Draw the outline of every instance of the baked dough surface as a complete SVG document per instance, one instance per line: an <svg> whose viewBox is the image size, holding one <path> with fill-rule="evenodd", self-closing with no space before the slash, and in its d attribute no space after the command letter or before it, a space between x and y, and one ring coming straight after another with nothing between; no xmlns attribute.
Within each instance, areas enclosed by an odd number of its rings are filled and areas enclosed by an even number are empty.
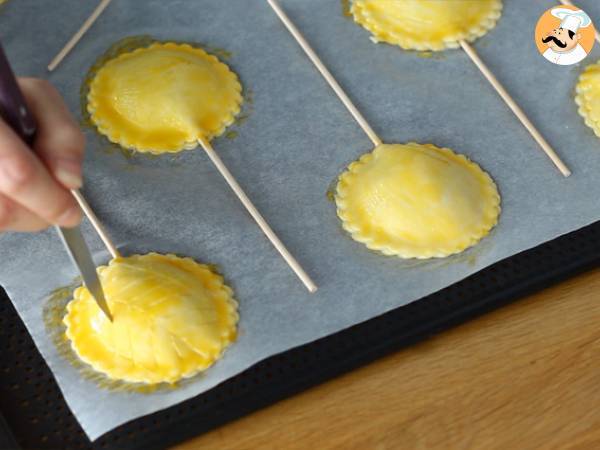
<svg viewBox="0 0 600 450"><path fill-rule="evenodd" d="M584 119L586 124L593 129L596 135L600 138L600 60L597 63L587 66L581 75L577 84L575 101L579 107L579 113Z"/></svg>
<svg viewBox="0 0 600 450"><path fill-rule="evenodd" d="M221 134L239 112L242 101L241 88L238 78L225 64L203 50L186 44L164 43L155 43L146 47L122 54L108 61L99 69L90 85L87 108L92 121L109 140L128 149L158 154L168 152L175 152L196 147L201 136L210 139Z"/></svg>
<svg viewBox="0 0 600 450"><path fill-rule="evenodd" d="M353 239L387 255L394 255L404 258L420 258L442 257L461 252L481 240L497 223L500 211L500 197L496 186L491 177L476 164L446 148L439 148L430 144L405 144L381 145L351 164L339 178L335 195L338 215L342 221L344 229L350 233Z"/></svg>
<svg viewBox="0 0 600 450"><path fill-rule="evenodd" d="M223 279L207 267L188 258L152 253L118 258L97 270L114 320L110 322L103 314L86 288L82 286L75 290L73 299L69 302L64 320L66 327L66 335L79 358L112 379L153 384L164 382L172 383L205 370L215 362L235 339L238 318L237 305L230 288L223 283Z"/></svg>
<svg viewBox="0 0 600 450"><path fill-rule="evenodd" d="M386 42L410 50L443 50L447 48L458 48L460 40L474 41L492 29L501 15L502 7L502 0L354 0L351 9L355 21L372 33L374 42Z"/></svg>

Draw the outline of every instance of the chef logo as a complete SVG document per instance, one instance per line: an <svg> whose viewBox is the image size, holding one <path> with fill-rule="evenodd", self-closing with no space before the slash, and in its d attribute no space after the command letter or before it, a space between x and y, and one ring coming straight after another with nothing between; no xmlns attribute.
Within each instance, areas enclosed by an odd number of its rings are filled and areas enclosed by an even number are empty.
<svg viewBox="0 0 600 450"><path fill-rule="evenodd" d="M535 33L535 38L538 49L544 58L557 65L571 65L581 62L592 50L595 40L595 28L589 16L582 10L574 6L566 5L552 8L545 12L538 22Z"/></svg>

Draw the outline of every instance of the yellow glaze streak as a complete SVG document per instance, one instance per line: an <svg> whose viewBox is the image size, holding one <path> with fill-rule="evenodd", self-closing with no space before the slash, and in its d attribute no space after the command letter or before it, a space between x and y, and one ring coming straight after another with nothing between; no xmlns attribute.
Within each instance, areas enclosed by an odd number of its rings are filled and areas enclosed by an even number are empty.
<svg viewBox="0 0 600 450"><path fill-rule="evenodd" d="M382 41L411 50L439 50L458 47L459 40L472 41L482 36L494 27L501 14L502 8L502 0L354 0L351 10L355 21L371 32L376 43Z"/></svg>
<svg viewBox="0 0 600 450"><path fill-rule="evenodd" d="M357 161L352 163L339 179L335 197L338 213L344 227L356 241L366 244L368 248L404 258L420 258L443 257L460 252L475 244L486 235L497 223L500 210L500 198L495 184L488 174L464 156L456 154L449 149L413 143L402 145L380 145L372 152L364 155Z"/></svg>
<svg viewBox="0 0 600 450"><path fill-rule="evenodd" d="M236 75L214 56L186 44L156 43L148 47L122 54L106 63L98 72L91 83L88 98L88 110L94 123L102 134L125 148L154 153L175 152L197 146L199 137L211 138L220 134L233 122L242 102L241 86Z"/></svg>
<svg viewBox="0 0 600 450"><path fill-rule="evenodd" d="M600 137L600 61L588 66L584 71L580 77L576 89L576 102L579 106L579 113L585 119L585 123L592 128L598 137Z"/></svg>
<svg viewBox="0 0 600 450"><path fill-rule="evenodd" d="M87 289L81 286L74 291L74 298L67 306L67 313L64 319L67 328L66 333L76 354L95 369L114 379L152 384L163 382L171 383L193 375L211 366L222 354L223 350L236 338L237 306L230 288L223 284L223 279L208 268L187 258L152 253L119 258L98 269L99 274L114 321L110 322L100 310Z"/></svg>

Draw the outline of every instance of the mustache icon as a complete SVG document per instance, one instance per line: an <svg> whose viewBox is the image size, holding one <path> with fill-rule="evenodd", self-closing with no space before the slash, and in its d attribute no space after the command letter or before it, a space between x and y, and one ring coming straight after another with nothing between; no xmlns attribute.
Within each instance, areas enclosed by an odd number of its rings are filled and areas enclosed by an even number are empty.
<svg viewBox="0 0 600 450"><path fill-rule="evenodd" d="M554 36L549 36L547 37L542 39L543 44L544 43L547 43L551 41L553 41L557 46L561 48L565 48L567 45L566 43L562 42L557 38Z"/></svg>

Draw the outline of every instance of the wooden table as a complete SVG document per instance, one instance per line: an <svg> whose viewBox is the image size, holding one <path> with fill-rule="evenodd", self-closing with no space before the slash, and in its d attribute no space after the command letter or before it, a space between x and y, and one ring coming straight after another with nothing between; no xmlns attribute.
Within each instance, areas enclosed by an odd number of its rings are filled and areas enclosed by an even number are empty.
<svg viewBox="0 0 600 450"><path fill-rule="evenodd" d="M422 449L439 448L464 449L600 449L600 269L561 284L442 334L421 344L395 354L209 433L179 445L178 450L203 449Z"/></svg>

